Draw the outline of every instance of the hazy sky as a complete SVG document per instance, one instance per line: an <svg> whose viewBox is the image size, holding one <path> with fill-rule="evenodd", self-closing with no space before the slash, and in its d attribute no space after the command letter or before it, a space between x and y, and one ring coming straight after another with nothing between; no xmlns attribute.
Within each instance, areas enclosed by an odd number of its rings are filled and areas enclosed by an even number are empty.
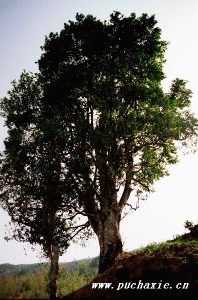
<svg viewBox="0 0 198 300"><path fill-rule="evenodd" d="M170 42L166 56L167 61L164 68L167 78L163 81L164 90L168 91L171 81L177 77L190 81L187 86L194 92L191 109L198 117L198 80L197 76L198 64L198 0L83 0L0 0L0 98L6 96L8 91L11 87L11 81L18 78L23 70L37 72L37 67L35 63L39 58L41 54L40 46L44 44L45 36L52 32L59 32L69 20L75 20L76 13L91 14L102 20L108 20L111 13L116 10L128 17L134 11L138 17L143 13L150 15L155 14L159 26L162 30L162 39ZM131 250L154 241L158 242L170 239L176 234L181 234L185 231L183 225L185 220L198 221L197 169L198 163L198 154L185 156L180 155L180 163L170 167L171 175L158 181L155 186L156 193L150 195L149 200L140 202L140 208L121 222L121 231L125 250ZM8 214L0 208L0 264L5 263L19 264L40 262L38 257L28 247L26 256L23 250L23 243L12 241L8 242L4 241L5 224L9 222ZM90 240L86 249L73 244L59 261L68 261L88 257L93 257L99 254L98 239ZM3 151L3 141L6 136L6 129L3 125L4 121L0 118L0 151Z"/></svg>

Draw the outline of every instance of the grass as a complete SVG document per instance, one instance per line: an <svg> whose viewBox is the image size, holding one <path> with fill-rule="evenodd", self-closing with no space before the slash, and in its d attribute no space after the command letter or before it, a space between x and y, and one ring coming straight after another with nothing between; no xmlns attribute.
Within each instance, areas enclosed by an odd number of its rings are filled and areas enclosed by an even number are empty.
<svg viewBox="0 0 198 300"><path fill-rule="evenodd" d="M48 295L46 291L48 280L48 266L46 265L41 269L36 269L35 266L29 266L30 271L33 268L34 273L29 273L23 266L19 266L17 270L17 274L13 271L14 276L7 276L4 278L0 278L0 299L48 299ZM160 243L153 243L139 250L131 252L124 253L116 259L124 259L133 254L144 255L155 255L170 256L174 255L179 256L183 264L187 266L191 264L192 254L194 259L194 264L198 263L197 257L198 253L198 248L196 244L198 244L198 240L193 239L193 235L190 240L185 240L185 235L183 236L178 236L173 240ZM90 261L75 262L69 266L61 266L59 272L57 295L59 297L64 296L74 291L79 289L88 284L97 276L98 257ZM14 266L1 265L2 274ZM195 268L193 264L193 271Z"/></svg>
<svg viewBox="0 0 198 300"><path fill-rule="evenodd" d="M0 279L0 299L48 299L49 297L46 291L46 289L48 282L48 269L45 267L37 273L33 274L11 277L10 275ZM82 287L92 281L97 274L97 268L92 268L88 262L84 262L75 266L75 268L69 270L67 267L60 267L57 295L58 297L63 296L72 292Z"/></svg>
<svg viewBox="0 0 198 300"><path fill-rule="evenodd" d="M0 280L0 299L47 299L48 297L47 293L45 291L46 282L45 280L45 276L44 272L39 274L34 274L26 276L22 276L20 277L16 276L15 278L9 277L4 278Z"/></svg>
<svg viewBox="0 0 198 300"><path fill-rule="evenodd" d="M155 255L163 251L164 252L170 253L174 246L179 246L177 247L184 246L188 246L194 244L198 244L198 240L195 240L183 241L181 236L173 240L159 243L156 243L154 242L143 248L139 250L135 251L136 253L141 254L149 254L155 253Z"/></svg>

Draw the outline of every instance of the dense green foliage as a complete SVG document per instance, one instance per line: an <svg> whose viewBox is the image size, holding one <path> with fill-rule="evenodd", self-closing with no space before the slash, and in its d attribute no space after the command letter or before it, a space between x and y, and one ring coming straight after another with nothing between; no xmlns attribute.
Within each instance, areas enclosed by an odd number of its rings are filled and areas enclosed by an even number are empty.
<svg viewBox="0 0 198 300"><path fill-rule="evenodd" d="M18 265L20 266L13 266L14 271L15 272L3 277L0 269L0 299L49 299L49 295L46 291L48 283L48 273L49 265L44 267L40 269L40 266L30 265L22 265L24 266ZM80 261L75 262L67 267L63 265L60 269L58 280L58 285L57 296L63 296L70 293L75 290L79 289L90 282L96 276L97 270L97 266L92 267L92 260L87 261ZM21 274L22 269L25 274ZM31 269L34 270L32 273Z"/></svg>
<svg viewBox="0 0 198 300"><path fill-rule="evenodd" d="M4 98L1 102L2 114L6 119L5 125L8 127L8 136L5 140L5 158L1 166L1 204L4 209L7 210L12 219L18 226L15 230L15 238L21 241L28 241L33 244L38 243L42 246L45 254L47 254L54 238L59 247L60 255L68 246L69 239L68 228L72 224L73 214L70 219L69 213L72 212L72 206L67 210L68 199L70 196L72 184L68 183L63 173L61 173L61 164L65 155L64 151L65 147L65 137L62 133L65 129L65 124L56 118L48 119L42 105L42 85L39 83L37 75L29 74L24 71L21 75L19 81L13 81L13 89L9 92L9 98Z"/></svg>
<svg viewBox="0 0 198 300"><path fill-rule="evenodd" d="M75 235L76 227L73 228L75 215L75 209L79 206L74 201L74 186L66 168L66 150L69 146L67 142L67 124L56 115L50 118L43 104L43 87L39 79L37 74L29 74L24 71L21 75L19 80L12 82L13 88L8 93L10 98L1 99L1 113L5 120L5 124L8 129L8 136L5 140L5 153L4 157L1 161L0 186L1 192L1 206L8 212L16 226L14 233L14 237L20 241L28 241L33 244L38 243L42 246L45 254L48 252L52 240L55 238L61 255L67 249L71 236ZM72 233L68 230L72 228Z"/></svg>
<svg viewBox="0 0 198 300"><path fill-rule="evenodd" d="M103 239L99 239L101 255L106 262L101 270L102 273L111 263L107 263L110 253L115 256L122 251L119 233L115 231L119 226L122 211L126 207L131 191L138 199L144 196L144 192L150 192L155 181L169 174L166 166L178 162L177 152L179 143L188 147L187 141L194 142L198 125L197 120L189 109L192 92L186 88L186 81L178 78L172 81L169 93L164 93L161 83L165 76L163 69L165 61L164 56L167 46L167 42L161 40L161 30L156 26L157 22L154 17L143 13L138 19L134 13L126 18L118 12L113 12L109 22L102 22L91 15L86 16L77 14L75 22L69 22L60 33L52 33L47 37L42 48L43 52L39 61L40 79L44 85L44 103L53 116L60 116L68 126L68 155L70 159L69 166L77 195L77 199L83 208L95 233L100 237L103 229ZM108 229L115 232L112 241ZM121 186L123 191L119 199L118 194Z"/></svg>
<svg viewBox="0 0 198 300"><path fill-rule="evenodd" d="M10 227L10 234L5 237L8 240L13 238L18 241L28 241L33 245L40 244L43 256L50 258L52 264L50 277L54 287L58 273L58 259L68 247L71 241L82 229L87 228L87 223L81 227L74 226L76 213L74 209L79 206L73 201L73 192L71 179L67 175L67 169L61 170L65 155L66 138L65 134L66 128L64 123L56 117L50 119L43 106L42 98L43 94L42 84L39 82L38 75L29 74L24 71L21 75L19 81L12 81L13 86L12 90L8 92L10 98L5 98L1 100L1 106L2 114L5 118L5 124L8 129L8 136L5 140L5 149L4 156L1 161L0 172L0 204L2 208L6 210L11 218Z"/></svg>
<svg viewBox="0 0 198 300"><path fill-rule="evenodd" d="M59 33L52 33L46 38L45 45L41 48L44 52L39 61L40 77L44 84L45 102L52 114L57 117L61 114L68 127L70 143L69 152L73 162L72 174L78 187L78 192L88 189L93 191L95 199L100 203L100 207L105 207L103 201L107 202L103 185L104 181L118 188L132 183L133 189L139 192L143 190L150 190L154 181L168 174L166 166L177 162L177 148L174 141L184 142L195 134L197 126L197 121L188 109L192 92L186 88L186 80L175 79L170 88L170 93L165 94L161 86L161 81L166 77L163 72L164 58L167 43L160 40L161 30L157 27L155 17L149 17L145 14L138 18L133 14L127 18L116 12L111 15L110 23L102 22L90 15L85 16L77 14L76 21L65 24L64 29ZM84 198L80 194L78 198Z"/></svg>
<svg viewBox="0 0 198 300"><path fill-rule="evenodd" d="M165 51L168 43L161 40L161 30L157 27L155 17L144 14L137 18L134 13L126 18L117 11L111 15L109 22L102 22L90 15L76 14L76 22L69 22L60 33L52 33L46 38L39 64L39 73L34 75L23 72L18 82L14 81L9 96L1 100L2 115L8 128L8 136L5 142L5 151L2 157L0 173L0 204L9 214L15 224L14 238L40 244L47 255L54 257L50 251L54 246L54 253L62 254L69 245L70 241L83 230L91 227L99 239L103 266L100 271L102 272L112 264L116 255L122 252L122 243L119 231L119 226L123 210L126 206L132 191L138 198L145 192L150 192L155 181L168 174L167 165L177 163L177 146L180 142L183 146L187 146L187 141L194 142L198 124L197 120L189 109L192 92L186 88L186 81L176 78L172 83L169 94L164 93L161 83L165 76L163 71ZM80 214L87 217L89 222L74 226L75 218ZM118 192L122 186L123 190L119 199Z"/></svg>

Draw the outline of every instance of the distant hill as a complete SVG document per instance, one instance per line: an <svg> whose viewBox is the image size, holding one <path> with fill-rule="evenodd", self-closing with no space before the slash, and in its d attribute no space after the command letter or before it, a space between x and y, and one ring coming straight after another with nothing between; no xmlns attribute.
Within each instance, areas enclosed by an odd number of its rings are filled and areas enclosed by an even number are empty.
<svg viewBox="0 0 198 300"><path fill-rule="evenodd" d="M0 267L0 278L7 276L13 277L17 276L21 276L33 273L36 273L49 265L48 264L48 263L29 264L22 264L16 265L10 264L6 263L8 264L1 264Z"/></svg>
<svg viewBox="0 0 198 300"><path fill-rule="evenodd" d="M40 271L44 268L49 268L49 263L45 262L47 263L26 264L23 264L15 265L7 263L8 264L0 264L0 278L2 278L6 276L14 277L17 276L22 276L34 273L38 273ZM79 265L80 264L86 262L92 262L93 267L97 267L99 259L99 258L95 257L97 258L90 258L78 260L75 260L71 262L59 263L59 265L63 267L67 267L70 271L71 270L78 267Z"/></svg>
<svg viewBox="0 0 198 300"><path fill-rule="evenodd" d="M121 257L117 258L116 264L104 273L96 277L91 283L72 293L60 298L64 300L84 299L88 300L95 299L142 299L161 299L162 294L167 300L176 299L181 299L181 296L187 299L198 299L198 224L190 229L190 233L178 237L163 243L149 245L141 250L128 253L124 253Z"/></svg>

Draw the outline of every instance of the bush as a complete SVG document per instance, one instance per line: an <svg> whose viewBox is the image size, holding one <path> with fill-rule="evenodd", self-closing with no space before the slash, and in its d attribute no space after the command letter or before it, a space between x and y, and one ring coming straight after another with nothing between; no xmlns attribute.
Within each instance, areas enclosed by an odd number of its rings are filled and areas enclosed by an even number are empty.
<svg viewBox="0 0 198 300"><path fill-rule="evenodd" d="M48 282L48 271L49 267L45 267L35 274L31 274L13 277L6 277L0 279L0 299L47 299L49 298L48 294L46 290ZM96 277L97 273L97 269L90 267L90 262L85 261L85 262L76 263L71 270L66 267L60 267L58 282L57 296L60 297L70 293L84 286L92 281Z"/></svg>
<svg viewBox="0 0 198 300"><path fill-rule="evenodd" d="M21 294L24 290L25 291L31 290L30 282L27 277L27 279L24 278L23 283L22 281L22 286L20 292Z"/></svg>
<svg viewBox="0 0 198 300"><path fill-rule="evenodd" d="M46 291L45 273L48 271L44 268L43 270L38 273L39 274L34 274L25 276L7 277L0 279L0 299L18 299L16 298L25 299L48 299L48 295Z"/></svg>
<svg viewBox="0 0 198 300"><path fill-rule="evenodd" d="M189 230L191 230L194 226L193 227L193 222L191 222L187 220L186 220L184 224L184 227Z"/></svg>
<svg viewBox="0 0 198 300"><path fill-rule="evenodd" d="M98 255L97 257L93 258L90 264L90 267L93 268L98 268L99 266L99 261L100 257Z"/></svg>
<svg viewBox="0 0 198 300"><path fill-rule="evenodd" d="M59 298L60 297L70 293L81 288L91 282L97 275L97 269L90 266L90 262L86 261L82 261L84 262L76 262L73 266L68 268L66 267L60 267L59 273L58 284L58 290L57 294Z"/></svg>

